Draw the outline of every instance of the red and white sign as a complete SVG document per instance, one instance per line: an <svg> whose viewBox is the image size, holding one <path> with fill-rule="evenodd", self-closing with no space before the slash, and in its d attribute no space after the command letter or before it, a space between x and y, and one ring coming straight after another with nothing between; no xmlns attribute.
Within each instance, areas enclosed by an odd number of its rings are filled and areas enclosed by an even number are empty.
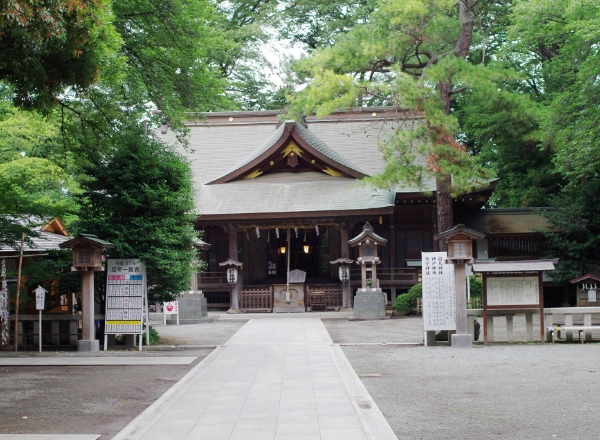
<svg viewBox="0 0 600 440"><path fill-rule="evenodd" d="M178 314L178 301L174 301L170 302L165 302L163 306L165 315L166 314Z"/></svg>
<svg viewBox="0 0 600 440"><path fill-rule="evenodd" d="M179 324L179 316L178 301L173 301L171 302L167 302L163 303L163 324L166 325L167 317L167 315L176 315L176 320L178 326Z"/></svg>

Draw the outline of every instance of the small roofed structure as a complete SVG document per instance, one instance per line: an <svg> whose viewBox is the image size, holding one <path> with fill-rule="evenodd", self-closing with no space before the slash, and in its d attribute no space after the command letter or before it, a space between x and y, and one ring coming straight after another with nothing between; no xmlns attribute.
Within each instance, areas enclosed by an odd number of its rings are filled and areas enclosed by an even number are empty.
<svg viewBox="0 0 600 440"><path fill-rule="evenodd" d="M361 265L362 271L362 287L363 289L367 287L367 279L366 272L370 270L373 287L377 287L376 264L382 262L378 256L377 247L379 245L386 246L388 240L376 234L368 221L364 225L360 234L347 242L352 247L360 246L359 251L359 255L356 262ZM371 268L370 269L366 267L367 262L371 264Z"/></svg>
<svg viewBox="0 0 600 440"><path fill-rule="evenodd" d="M468 228L463 224L458 224L451 229L438 234L434 236L434 240L444 240L447 244L448 260L464 260L467 262L473 262L473 252L472 241L485 238L485 234Z"/></svg>
<svg viewBox="0 0 600 440"><path fill-rule="evenodd" d="M73 262L72 271L78 271L82 272L82 319L83 323L82 328L82 340L78 340L78 351L99 351L99 342L95 337L94 312L94 272L105 270L102 264L102 252L103 248L114 248L115 244L101 239L95 235L87 234L80 234L71 240L61 243L60 246L63 250L69 248L73 249Z"/></svg>
<svg viewBox="0 0 600 440"><path fill-rule="evenodd" d="M600 276L589 273L571 280L570 283L576 285L576 298L578 307L593 306L599 306L600 302L597 295L597 290L600 285Z"/></svg>

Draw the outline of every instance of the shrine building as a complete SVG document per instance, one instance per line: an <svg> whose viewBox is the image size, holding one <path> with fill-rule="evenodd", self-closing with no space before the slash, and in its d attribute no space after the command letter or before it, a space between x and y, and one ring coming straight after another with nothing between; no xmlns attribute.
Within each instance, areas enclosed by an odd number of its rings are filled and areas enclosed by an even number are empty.
<svg viewBox="0 0 600 440"><path fill-rule="evenodd" d="M360 182L362 178L381 173L386 165L379 145L399 126L397 111L384 107L371 107L336 113L320 118L308 116L300 122L279 121L280 111L227 112L205 113L201 119L186 122L190 132L190 149L185 153L191 162L195 189L195 203L198 216L195 227L203 233L202 240L211 246L199 252L209 266L192 280L192 290L202 290L211 308L220 308L235 311L273 311L278 294L288 280L288 273L293 272L296 290L304 298L304 310L335 309L352 306L353 293L361 284L360 266L356 262L358 250L347 243L360 233L368 221L375 234L387 241L385 246L378 246L377 281L391 302L420 280L421 252L437 251L437 244L432 237L437 234L435 181L425 182L425 188L399 186L390 190L377 190ZM542 256L543 244L539 233L533 232L545 219L530 210L497 210L482 210L497 184L495 179L455 199L453 203L455 223L461 222L487 235L476 243L476 256L485 259L534 259ZM340 281L339 267L343 259L351 260L348 283ZM239 277L232 286L225 274L230 267L238 268ZM175 135L163 125L161 137L169 142L175 142Z"/></svg>

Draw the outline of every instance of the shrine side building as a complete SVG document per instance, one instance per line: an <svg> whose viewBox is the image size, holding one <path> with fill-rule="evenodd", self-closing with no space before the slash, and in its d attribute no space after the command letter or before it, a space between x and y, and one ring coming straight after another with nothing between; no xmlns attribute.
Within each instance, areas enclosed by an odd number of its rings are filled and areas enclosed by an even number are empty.
<svg viewBox="0 0 600 440"><path fill-rule="evenodd" d="M350 282L341 283L338 273L339 265L330 263L341 258L356 260L356 249L349 247L348 240L359 234L368 221L376 234L387 240L387 245L379 249L380 264L377 268L377 278L390 303L420 280L421 252L437 251L437 244L432 237L437 234L435 181L425 182L425 190L404 185L388 190L377 190L360 182L362 178L383 172L385 164L379 145L397 128L397 114L384 107L338 112L323 118L308 116L301 122L279 121L280 111L206 113L201 119L186 123L191 133L188 155L193 171L197 214L196 228L204 232L202 239L211 246L201 251L201 257L209 266L192 280L192 289L204 291L210 307L240 311L273 310L273 296L278 286L286 283L288 271L297 269L307 273L304 282L297 286L304 293L306 310L351 308L353 293L361 282L360 267L354 263L350 271ZM486 234L486 238L477 242L477 257L488 259L535 259L542 255L543 243L537 229L545 224L542 217L530 210L482 210L498 182L493 180L455 199L453 205L455 220ZM238 281L231 286L226 278L227 267L239 267ZM174 134L163 126L162 138L175 142Z"/></svg>

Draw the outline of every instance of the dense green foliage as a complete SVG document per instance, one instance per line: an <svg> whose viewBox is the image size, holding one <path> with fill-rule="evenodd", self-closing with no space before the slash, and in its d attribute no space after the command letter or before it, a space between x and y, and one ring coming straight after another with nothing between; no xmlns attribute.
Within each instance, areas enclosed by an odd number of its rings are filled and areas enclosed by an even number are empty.
<svg viewBox="0 0 600 440"><path fill-rule="evenodd" d="M400 313L412 313L416 306L418 298L422 298L422 284L418 283L409 289L407 293L397 296L395 304L395 310Z"/></svg>
<svg viewBox="0 0 600 440"><path fill-rule="evenodd" d="M117 248L106 251L109 258L139 258L146 264L150 294L157 300L173 300L181 291L189 289L189 282L195 260L194 241L197 237L192 227L194 222L191 175L189 166L184 158L153 137L144 135L143 131L132 129L122 135L120 148L116 148L99 161L86 167L86 174L91 177L84 183L84 192L80 198L83 205L77 227L81 230L91 232L115 244Z"/></svg>

